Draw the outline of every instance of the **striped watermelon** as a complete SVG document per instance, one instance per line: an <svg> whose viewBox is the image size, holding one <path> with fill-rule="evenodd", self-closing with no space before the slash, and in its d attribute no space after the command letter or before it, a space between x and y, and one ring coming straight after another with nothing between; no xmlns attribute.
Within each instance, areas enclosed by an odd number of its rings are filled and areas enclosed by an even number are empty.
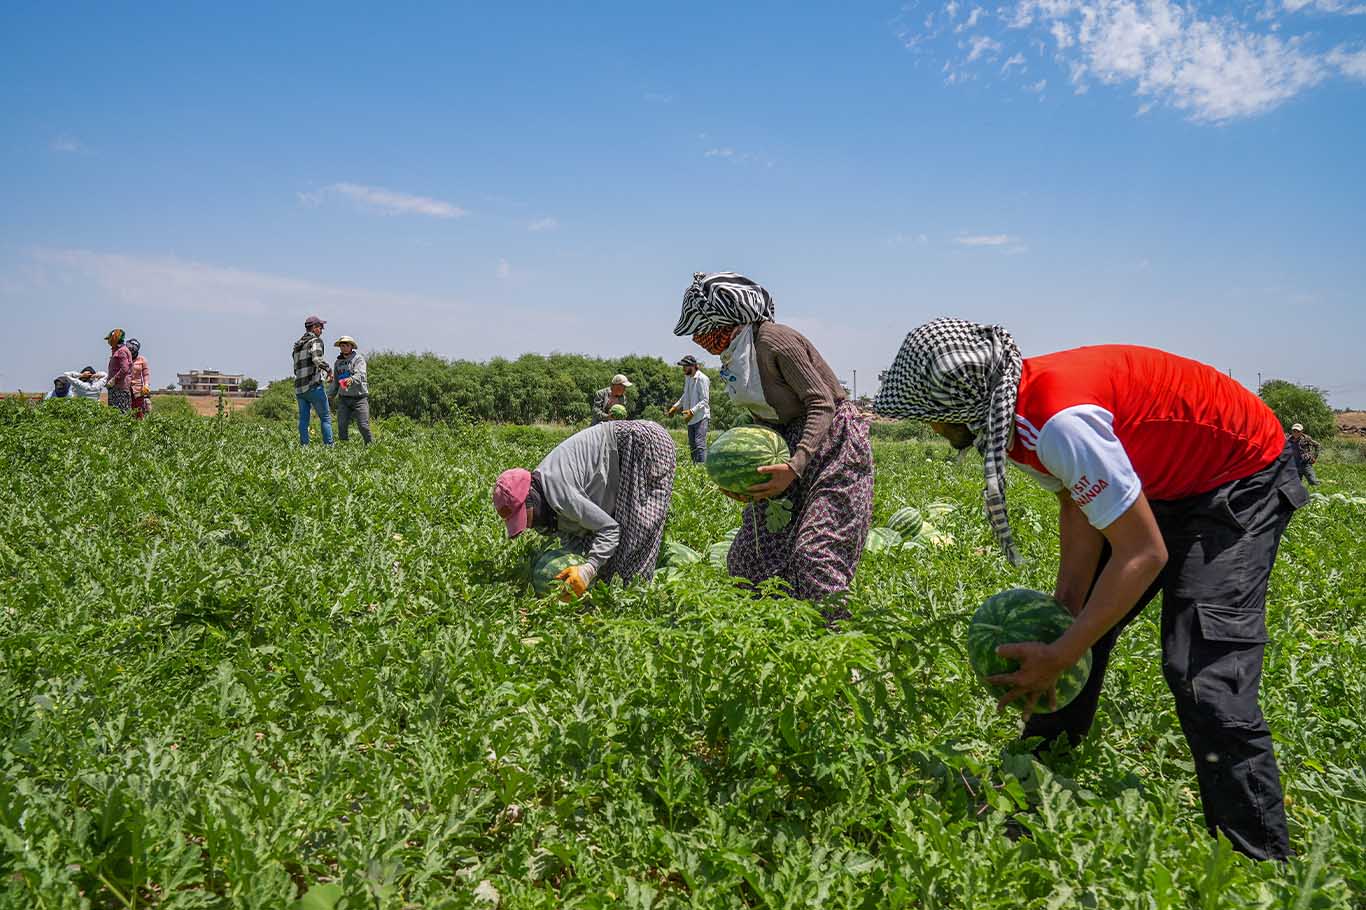
<svg viewBox="0 0 1366 910"><path fill-rule="evenodd" d="M897 532L904 538L913 538L918 534L923 523L923 518L920 512L915 507L906 506L895 512L886 523L886 527Z"/></svg>
<svg viewBox="0 0 1366 910"><path fill-rule="evenodd" d="M707 452L706 469L713 482L723 489L733 493L747 493L751 487L767 482L768 477L757 472L758 467L785 463L791 458L786 442L776 432L761 426L747 425L730 429L723 433L712 443Z"/></svg>
<svg viewBox="0 0 1366 910"><path fill-rule="evenodd" d="M968 631L968 652L971 665L979 680L985 682L986 677L1013 672L1019 667L1018 662L997 656L995 649L1002 644L1022 642L1054 642L1069 628L1073 620L1067 610L1050 595L1027 589L1011 589L995 595L983 603L973 616ZM1079 694L1089 677L1092 659L1089 648L1081 660L1062 674L1057 683L1057 707L1062 708ZM996 698L1005 694L1009 688L985 684ZM1035 708L1035 713L1047 713L1051 711L1045 699L1041 698ZM1023 708L1018 701L1011 704Z"/></svg>
<svg viewBox="0 0 1366 910"><path fill-rule="evenodd" d="M703 558L702 554L681 543L670 541L665 541L661 548L657 562L658 567L676 567L700 562Z"/></svg>
<svg viewBox="0 0 1366 910"><path fill-rule="evenodd" d="M626 407L621 404L615 404L609 410L609 415L614 419L623 419L627 418L628 414Z"/></svg>
<svg viewBox="0 0 1366 910"><path fill-rule="evenodd" d="M535 557L531 572L531 581L536 594L543 596L556 589L560 584L555 577L566 568L587 562L586 558L570 550L556 548L547 550Z"/></svg>
<svg viewBox="0 0 1366 910"><path fill-rule="evenodd" d="M707 551L707 558L709 563L715 567L728 572L728 554L732 544L726 540L712 544Z"/></svg>

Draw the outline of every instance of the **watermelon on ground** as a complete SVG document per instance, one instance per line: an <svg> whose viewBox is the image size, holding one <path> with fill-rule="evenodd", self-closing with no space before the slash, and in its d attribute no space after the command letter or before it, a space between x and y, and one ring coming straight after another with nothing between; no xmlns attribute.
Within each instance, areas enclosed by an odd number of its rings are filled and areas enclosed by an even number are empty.
<svg viewBox="0 0 1366 910"><path fill-rule="evenodd" d="M896 511L888 520L884 526L899 533L904 538L912 538L918 534L923 523L923 519L919 510L908 505Z"/></svg>
<svg viewBox="0 0 1366 910"><path fill-rule="evenodd" d="M791 456L786 443L776 432L761 426L747 425L730 429L722 433L707 450L706 469L713 482L723 489L733 493L745 494L753 486L767 482L768 476L757 472L759 467L787 463Z"/></svg>
<svg viewBox="0 0 1366 910"><path fill-rule="evenodd" d="M865 552L874 553L885 551L899 546L903 542L900 534L890 528L880 527L871 529L868 534L865 545Z"/></svg>
<svg viewBox="0 0 1366 910"><path fill-rule="evenodd" d="M929 504L925 510L928 518L933 519L941 518L948 514L956 509L957 504L953 502L944 500L939 500Z"/></svg>
<svg viewBox="0 0 1366 910"><path fill-rule="evenodd" d="M615 404L609 410L610 416L614 419L623 419L627 418L628 414L627 410L623 404Z"/></svg>
<svg viewBox="0 0 1366 910"><path fill-rule="evenodd" d="M1018 588L995 594L979 607L968 626L967 645L970 662L975 674L995 697L1000 697L1010 690L1006 687L988 684L984 681L991 676L1011 673L1018 669L1019 662L996 655L996 648L1003 644L1023 642L1050 643L1057 640L1072 624L1072 615L1052 596L1033 590ZM1089 648L1081 659L1059 677L1057 684L1057 708L1063 708L1079 694L1089 677L1092 659ZM1036 713L1051 713L1046 698L1041 698L1034 709ZM1013 705L1023 709L1023 704L1017 700Z"/></svg>
<svg viewBox="0 0 1366 910"><path fill-rule="evenodd" d="M707 555L708 561L715 567L728 572L728 555L731 545L730 541L722 541L713 544L708 548Z"/></svg>
<svg viewBox="0 0 1366 910"><path fill-rule="evenodd" d="M575 552L566 549L557 548L547 550L535 557L531 572L531 579L533 588L537 594L543 596L551 592L560 583L556 581L556 576L565 569L588 562L586 558Z"/></svg>

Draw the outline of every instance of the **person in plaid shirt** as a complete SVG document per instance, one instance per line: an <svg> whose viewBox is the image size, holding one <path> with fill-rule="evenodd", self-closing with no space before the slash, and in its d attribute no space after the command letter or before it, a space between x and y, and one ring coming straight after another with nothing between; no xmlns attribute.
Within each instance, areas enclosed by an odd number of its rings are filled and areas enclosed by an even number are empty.
<svg viewBox="0 0 1366 910"><path fill-rule="evenodd" d="M1316 462L1320 451L1320 444L1310 436L1304 432L1302 424L1296 423L1292 425L1288 440L1292 447L1300 479L1311 485L1319 485L1313 466Z"/></svg>
<svg viewBox="0 0 1366 910"><path fill-rule="evenodd" d="M325 323L318 315L310 315L305 321L305 334L293 345L294 383L299 411L299 431L301 444L307 446L310 441L309 433L310 411L316 411L321 422L324 444L330 447L333 443L331 419L326 393L325 380L331 378L331 369L325 357L325 349L321 337Z"/></svg>

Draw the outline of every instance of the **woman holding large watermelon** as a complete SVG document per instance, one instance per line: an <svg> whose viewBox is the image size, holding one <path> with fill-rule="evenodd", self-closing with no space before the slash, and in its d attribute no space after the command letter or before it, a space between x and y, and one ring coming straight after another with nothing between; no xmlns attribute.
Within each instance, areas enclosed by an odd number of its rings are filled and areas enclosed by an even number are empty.
<svg viewBox="0 0 1366 910"><path fill-rule="evenodd" d="M600 423L576 433L555 447L533 472L522 468L507 469L498 478L492 492L494 508L505 522L509 539L529 529L559 536L562 546L586 555L585 562L565 568L557 577L581 597L596 578L630 580L638 577L653 578L671 496L676 464L676 450L671 436L654 422L618 420Z"/></svg>
<svg viewBox="0 0 1366 910"><path fill-rule="evenodd" d="M728 553L730 574L756 583L771 578L783 579L796 597L823 603L829 617L843 614L843 608L828 601L848 590L859 560L872 517L873 467L868 423L846 396L830 367L808 339L792 328L776 323L770 292L745 276L723 272L697 275L685 293L675 335L685 335L722 361L721 377L727 393L759 423L781 433L791 452L786 462L759 468L768 480L735 497L751 502L744 511L742 528ZM791 520L783 524L764 520L764 501L782 497L790 506Z"/></svg>
<svg viewBox="0 0 1366 910"><path fill-rule="evenodd" d="M1090 647L1093 669L1076 699L1055 712L1028 717L1023 736L1078 742L1090 731L1114 640L1157 593L1162 592L1162 668L1194 761L1208 828L1222 831L1239 851L1262 860L1289 856L1287 824L1272 737L1257 701L1267 629L1264 598L1279 542L1293 512L1307 500L1274 412L1246 388L1209 366L1151 348L1105 344L1024 359L1003 327L939 318L910 332L875 398L875 409L890 416L927 420L958 449L975 445L985 457L987 511L997 538L1011 562L1018 562L1005 507L1005 466L1012 461L1058 497L1061 553L1055 596L1076 618L1057 641L1001 645L996 654L1019 661L1019 671L989 679L1012 688L1001 701L1048 699L1059 677Z"/></svg>

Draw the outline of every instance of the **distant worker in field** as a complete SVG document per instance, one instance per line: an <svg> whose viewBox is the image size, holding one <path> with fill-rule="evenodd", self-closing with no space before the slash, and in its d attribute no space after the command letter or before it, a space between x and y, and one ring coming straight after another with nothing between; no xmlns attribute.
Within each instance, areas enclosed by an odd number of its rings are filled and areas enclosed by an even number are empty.
<svg viewBox="0 0 1366 910"><path fill-rule="evenodd" d="M331 417L324 382L331 374L331 368L325 358L325 350L321 337L325 323L318 315L309 315L305 321L305 334L293 345L294 384L299 414L298 426L301 445L307 446L310 442L310 410L317 413L321 423L324 444L329 446L333 444Z"/></svg>
<svg viewBox="0 0 1366 910"><path fill-rule="evenodd" d="M795 330L774 321L774 304L768 291L750 279L734 273L697 273L685 293L674 335L688 335L706 351L721 358L720 376L732 402L784 437L791 454L788 463L758 469L771 480L750 490L750 501L781 497L791 502L791 520L781 528L769 531L764 509L753 503L744 510L742 528L728 552L730 574L757 583L773 577L785 581L795 597L820 603L829 620L848 615L844 606L833 601L849 589L871 524L874 471L868 421L849 400L831 368L808 339Z"/></svg>
<svg viewBox="0 0 1366 910"><path fill-rule="evenodd" d="M625 409L626 391L632 384L624 374L616 374L612 378L608 387L599 390L595 393L592 408L591 424L595 425L601 422L623 418L613 415L612 410L614 406L620 406Z"/></svg>
<svg viewBox="0 0 1366 910"><path fill-rule="evenodd" d="M140 420L146 417L150 410L151 390L150 385L151 379L149 367L146 360L141 354L141 343L136 339L130 339L127 344L131 359L131 408L135 418Z"/></svg>
<svg viewBox="0 0 1366 910"><path fill-rule="evenodd" d="M1299 478L1311 485L1318 485L1318 481L1313 467L1317 460L1320 450L1320 444L1305 432L1302 424L1296 422L1292 426L1288 439L1293 451Z"/></svg>
<svg viewBox="0 0 1366 910"><path fill-rule="evenodd" d="M341 441L348 441L350 423L354 419L365 444L369 445L372 441L368 400L368 384L366 360L352 337L343 335L333 344L341 350L333 367L331 393L337 403L338 436Z"/></svg>
<svg viewBox="0 0 1366 910"><path fill-rule="evenodd" d="M1211 366L1151 348L1123 345L1097 345L1024 359L1004 327L940 318L910 332L881 386L873 407L886 416L924 420L959 449L975 446L985 459L985 506L994 534L1011 562L1019 562L1008 518L1005 494L1006 463L1013 462L1058 498L1060 552L1055 597L1076 619L1057 641L1002 645L996 654L1021 662L1018 672L989 678L991 683L1011 687L1000 703L1020 700L1027 716L1022 736L1065 745L1079 743L1090 732L1115 639L1158 593L1162 593L1162 669L1195 767L1207 828L1225 834L1236 849L1256 859L1285 859L1290 853L1285 806L1271 735L1258 698L1267 633L1266 590L1282 533L1308 494L1296 479L1293 453L1276 416L1255 394ZM1089 649L1093 658L1088 682L1074 700L1052 713L1030 715L1039 698L1052 699L1058 677Z"/></svg>
<svg viewBox="0 0 1366 910"><path fill-rule="evenodd" d="M53 378L53 388L44 395L44 400L59 399L65 399L69 397L76 397L71 395L71 380L64 375Z"/></svg>
<svg viewBox="0 0 1366 910"><path fill-rule="evenodd" d="M107 374L103 371L96 371L93 366L87 365L80 371L68 371L57 379L65 379L69 386L71 397L98 401L105 390Z"/></svg>
<svg viewBox="0 0 1366 910"><path fill-rule="evenodd" d="M586 563L565 569L558 577L573 593L582 596L595 580L653 578L670 501L676 466L676 450L672 438L661 425L647 421L612 420L581 430L556 446L533 471L515 467L501 473L492 491L493 506L506 525L509 539L528 529L559 536L562 545L587 557Z"/></svg>
<svg viewBox="0 0 1366 910"><path fill-rule="evenodd" d="M692 462L701 463L706 461L707 438L709 423L709 377L701 370L700 365L693 355L687 355L678 362L684 373L684 386L682 396L668 411L668 416L681 412L688 423L688 439Z"/></svg>
<svg viewBox="0 0 1366 910"><path fill-rule="evenodd" d="M124 340L125 334L123 329L115 328L108 333L105 339L111 348L107 371L106 385L107 405L128 414L132 407L132 357Z"/></svg>

